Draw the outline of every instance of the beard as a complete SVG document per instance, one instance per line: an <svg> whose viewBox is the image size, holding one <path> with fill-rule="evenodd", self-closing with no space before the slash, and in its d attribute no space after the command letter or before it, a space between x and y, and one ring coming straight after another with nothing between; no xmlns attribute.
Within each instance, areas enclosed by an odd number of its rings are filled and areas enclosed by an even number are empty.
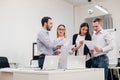
<svg viewBox="0 0 120 80"><path fill-rule="evenodd" d="M46 27L47 31L48 31L52 30L50 29L48 23Z"/></svg>
<svg viewBox="0 0 120 80"><path fill-rule="evenodd" d="M47 31L50 31L51 29L50 30L47 26Z"/></svg>

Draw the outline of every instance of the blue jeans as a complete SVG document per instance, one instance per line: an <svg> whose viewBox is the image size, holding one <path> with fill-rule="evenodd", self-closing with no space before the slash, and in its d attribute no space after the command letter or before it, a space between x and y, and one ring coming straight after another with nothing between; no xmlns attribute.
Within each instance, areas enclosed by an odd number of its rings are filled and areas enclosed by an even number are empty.
<svg viewBox="0 0 120 80"><path fill-rule="evenodd" d="M99 56L95 58L92 59L92 68L104 68L105 80L107 80L108 75L108 71L109 61L108 57L106 55L102 55L100 56Z"/></svg>
<svg viewBox="0 0 120 80"><path fill-rule="evenodd" d="M39 57L38 62L39 67L42 69L43 68L44 58L45 60L45 55L43 54L42 53Z"/></svg>

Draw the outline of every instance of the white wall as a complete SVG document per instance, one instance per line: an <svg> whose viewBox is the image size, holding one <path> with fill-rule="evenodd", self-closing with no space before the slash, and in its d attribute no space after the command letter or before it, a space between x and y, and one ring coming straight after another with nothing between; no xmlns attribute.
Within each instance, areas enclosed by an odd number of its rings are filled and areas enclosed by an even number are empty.
<svg viewBox="0 0 120 80"><path fill-rule="evenodd" d="M105 1L98 3L100 5L106 8L106 10L107 8L110 13L111 15L112 13L113 21L114 28L116 28L117 29L116 34L117 34L116 36L116 40L117 46L116 44L117 48L117 53L120 48L120 43L119 45L120 41L120 36L119 38L120 34L120 13L119 15L120 11L119 7L120 8L119 2L120 4L120 0L105 0ZM80 24L85 21L84 20L84 19L90 17L99 16L100 15L104 15L104 13L100 11L93 7L93 5L94 5L96 4L91 4L91 5L77 6L75 9L75 32L78 32ZM94 11L95 12L91 15L88 14L87 10L90 9L91 7Z"/></svg>
<svg viewBox="0 0 120 80"><path fill-rule="evenodd" d="M63 24L66 25L67 29L68 36L70 37L73 33L74 28L73 25L73 5L67 3L61 0L0 0L0 56L7 56L10 62L15 62L19 63L20 66L24 66L25 67L29 66L30 59L32 59L32 43L35 42L36 42L37 32L38 34L40 27L41 29L41 25L40 21L43 16L49 16L53 18L54 26L52 30L52 37L56 35L56 28L59 24Z"/></svg>

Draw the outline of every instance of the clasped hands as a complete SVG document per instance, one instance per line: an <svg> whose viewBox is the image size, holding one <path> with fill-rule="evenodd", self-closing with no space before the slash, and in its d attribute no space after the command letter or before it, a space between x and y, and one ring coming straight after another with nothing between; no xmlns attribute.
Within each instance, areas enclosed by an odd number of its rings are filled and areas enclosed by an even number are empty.
<svg viewBox="0 0 120 80"><path fill-rule="evenodd" d="M83 45L84 41L83 40L79 42L79 45L73 48L72 49L73 52L76 51Z"/></svg>
<svg viewBox="0 0 120 80"><path fill-rule="evenodd" d="M55 55L59 55L61 53L59 49L62 49L60 48L64 45L57 45L56 48Z"/></svg>

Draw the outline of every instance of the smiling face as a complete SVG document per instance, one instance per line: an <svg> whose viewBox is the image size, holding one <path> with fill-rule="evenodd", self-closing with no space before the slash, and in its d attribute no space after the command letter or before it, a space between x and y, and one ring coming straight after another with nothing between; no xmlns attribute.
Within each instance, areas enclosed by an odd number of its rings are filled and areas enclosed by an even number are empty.
<svg viewBox="0 0 120 80"><path fill-rule="evenodd" d="M94 30L97 32L99 32L102 28L101 23L99 22L94 22L93 25Z"/></svg>
<svg viewBox="0 0 120 80"><path fill-rule="evenodd" d="M89 27L88 23L85 23L85 22L81 24L80 27L79 31L79 35L83 36L90 35L89 32Z"/></svg>
<svg viewBox="0 0 120 80"><path fill-rule="evenodd" d="M84 27L81 27L80 31L81 29L81 35L84 36L87 34L88 28L87 26L82 26Z"/></svg>
<svg viewBox="0 0 120 80"><path fill-rule="evenodd" d="M64 25L59 25L57 29L57 37L65 37L65 32L66 30Z"/></svg>
<svg viewBox="0 0 120 80"><path fill-rule="evenodd" d="M96 18L93 22L93 27L95 32L96 30L96 34L97 33L102 30L103 23L102 19L98 18Z"/></svg>

